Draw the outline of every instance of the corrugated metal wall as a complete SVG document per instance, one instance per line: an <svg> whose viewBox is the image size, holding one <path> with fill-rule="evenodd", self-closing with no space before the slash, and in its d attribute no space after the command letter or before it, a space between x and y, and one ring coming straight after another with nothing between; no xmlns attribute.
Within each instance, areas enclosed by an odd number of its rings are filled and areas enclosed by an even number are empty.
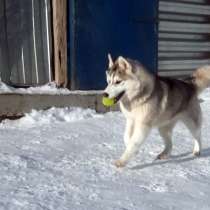
<svg viewBox="0 0 210 210"><path fill-rule="evenodd" d="M196 68L202 65L210 64L210 0L178 0L174 1L168 0L159 0L159 38L158 55L159 63L158 61L159 73L161 75L180 76L184 76L189 74Z"/></svg>
<svg viewBox="0 0 210 210"><path fill-rule="evenodd" d="M0 74L1 80L9 84L16 85L36 85L45 83L51 80L51 47L50 4L50 0L0 0Z"/></svg>

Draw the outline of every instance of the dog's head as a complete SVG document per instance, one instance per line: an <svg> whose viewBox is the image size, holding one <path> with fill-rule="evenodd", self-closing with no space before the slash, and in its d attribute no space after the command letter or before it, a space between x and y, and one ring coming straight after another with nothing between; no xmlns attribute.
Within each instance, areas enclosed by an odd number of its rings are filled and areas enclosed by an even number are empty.
<svg viewBox="0 0 210 210"><path fill-rule="evenodd" d="M107 84L108 84L104 91L105 96L110 98L114 98L115 102L115 103L121 99L122 99L124 95L128 94L131 91L139 88L139 82L138 77L136 74L135 68L130 59L123 58L122 56L118 57L115 61L113 61L110 54L109 53L108 58L109 64L106 72Z"/></svg>

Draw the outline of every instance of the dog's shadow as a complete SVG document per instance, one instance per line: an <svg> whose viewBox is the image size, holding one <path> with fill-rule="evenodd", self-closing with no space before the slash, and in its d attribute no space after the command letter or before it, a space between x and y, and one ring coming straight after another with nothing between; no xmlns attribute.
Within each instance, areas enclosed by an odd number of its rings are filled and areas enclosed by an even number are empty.
<svg viewBox="0 0 210 210"><path fill-rule="evenodd" d="M135 166L130 168L132 170L138 170L154 166L159 165L170 164L174 164L186 162L199 158L203 158L210 157L210 148L206 148L201 151L201 155L197 157L198 156L193 156L192 153L189 152L183 153L179 155L173 155L168 158L170 159L164 160L154 160L153 162L147 163L140 165ZM192 156L188 156L190 155L191 155Z"/></svg>

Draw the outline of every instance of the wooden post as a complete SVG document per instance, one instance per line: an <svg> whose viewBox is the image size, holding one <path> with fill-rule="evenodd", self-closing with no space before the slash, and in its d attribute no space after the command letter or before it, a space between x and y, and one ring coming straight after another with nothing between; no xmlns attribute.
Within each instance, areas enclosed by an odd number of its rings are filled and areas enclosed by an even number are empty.
<svg viewBox="0 0 210 210"><path fill-rule="evenodd" d="M55 80L56 84L60 87L66 87L68 82L67 71L67 0L52 0L53 18L53 28L54 48L54 60Z"/></svg>

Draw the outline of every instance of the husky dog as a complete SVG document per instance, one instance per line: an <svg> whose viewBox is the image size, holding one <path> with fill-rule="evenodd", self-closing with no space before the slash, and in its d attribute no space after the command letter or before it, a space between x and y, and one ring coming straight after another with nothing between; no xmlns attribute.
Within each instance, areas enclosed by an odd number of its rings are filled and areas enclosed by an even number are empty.
<svg viewBox="0 0 210 210"><path fill-rule="evenodd" d="M194 145L193 154L197 156L200 155L201 147L201 123L202 119L201 114L201 110L198 95L201 91L210 86L210 66L201 67L194 72L191 77L187 78L186 80L182 80L158 76L151 73L140 63L136 60L126 59L120 56L114 61L112 60L111 55L108 55L109 63L108 70L106 71L107 81L108 85L104 91L104 95L110 98L114 98L115 102L120 104L120 108L126 119L126 125L124 137L124 141L126 148L125 150L119 159L114 162L117 167L124 167L128 162L138 151L140 146L144 141L153 127L157 127L162 138L165 146L164 150L157 156L157 159L165 159L170 155L172 148L172 142L171 138L173 129L178 120L181 120L191 132L194 139Z"/></svg>

